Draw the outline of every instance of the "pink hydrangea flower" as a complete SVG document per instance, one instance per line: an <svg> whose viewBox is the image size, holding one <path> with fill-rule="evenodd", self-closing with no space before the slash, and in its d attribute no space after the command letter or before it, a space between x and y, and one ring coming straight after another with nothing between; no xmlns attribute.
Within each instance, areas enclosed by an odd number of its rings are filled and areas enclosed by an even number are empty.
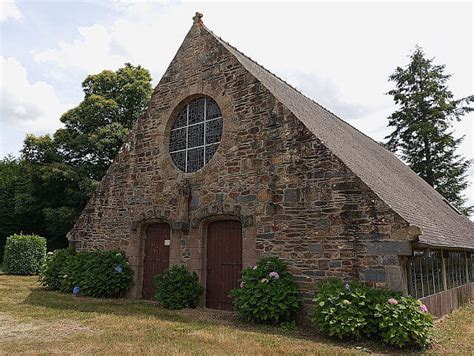
<svg viewBox="0 0 474 356"><path fill-rule="evenodd" d="M263 278L263 280L262 278L260 282L263 283L267 283L270 281L266 278Z"/></svg>
<svg viewBox="0 0 474 356"><path fill-rule="evenodd" d="M244 288L245 285L244 282L241 282L240 284L240 288Z"/></svg>
<svg viewBox="0 0 474 356"><path fill-rule="evenodd" d="M428 307L427 309L426 305L422 304L420 307L420 309L421 311L427 313L428 311Z"/></svg>
<svg viewBox="0 0 474 356"><path fill-rule="evenodd" d="M279 279L279 275L278 272L270 272L269 275L270 278Z"/></svg>
<svg viewBox="0 0 474 356"><path fill-rule="evenodd" d="M388 299L388 303L392 305L397 305L398 303L399 302L395 299L393 298L389 298L391 299Z"/></svg>

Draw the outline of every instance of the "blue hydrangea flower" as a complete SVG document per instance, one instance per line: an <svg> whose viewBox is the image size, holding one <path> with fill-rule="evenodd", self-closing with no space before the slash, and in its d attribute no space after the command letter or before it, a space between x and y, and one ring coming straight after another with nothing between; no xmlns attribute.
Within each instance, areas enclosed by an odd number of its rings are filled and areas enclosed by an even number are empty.
<svg viewBox="0 0 474 356"><path fill-rule="evenodd" d="M73 293L74 295L78 295L80 292L80 288L79 286L75 286L73 289Z"/></svg>
<svg viewBox="0 0 474 356"><path fill-rule="evenodd" d="M121 265L116 265L114 269L115 269L116 272L121 273L123 270Z"/></svg>

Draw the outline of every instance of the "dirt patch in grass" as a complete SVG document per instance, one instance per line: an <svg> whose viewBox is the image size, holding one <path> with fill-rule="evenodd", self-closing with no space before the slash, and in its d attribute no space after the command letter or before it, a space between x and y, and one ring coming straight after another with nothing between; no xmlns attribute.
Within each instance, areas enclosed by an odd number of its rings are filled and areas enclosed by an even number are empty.
<svg viewBox="0 0 474 356"><path fill-rule="evenodd" d="M47 341L59 340L68 336L80 333L88 333L92 334L94 332L92 329L85 327L74 321L68 320L46 321L21 322L5 313L0 313L0 342L5 341L31 339L41 339Z"/></svg>

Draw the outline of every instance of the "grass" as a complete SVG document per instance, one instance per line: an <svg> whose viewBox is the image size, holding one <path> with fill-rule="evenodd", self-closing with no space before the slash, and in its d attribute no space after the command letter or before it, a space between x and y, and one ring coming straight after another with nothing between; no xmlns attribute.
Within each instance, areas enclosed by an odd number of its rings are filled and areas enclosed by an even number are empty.
<svg viewBox="0 0 474 356"><path fill-rule="evenodd" d="M168 311L143 301L117 300L103 300L67 295L45 290L37 285L37 277L25 277L0 275L0 354L7 353L47 354L54 353L83 353L118 354L138 353L198 355L229 354L264 355L277 354L360 354L369 352L384 353L398 352L374 343L348 343L324 337L310 330L255 326L239 322L231 313L199 309L179 311ZM455 312L441 323L437 323L434 331L436 342L428 352L443 353L462 353L471 354L474 350L474 305L472 304Z"/></svg>

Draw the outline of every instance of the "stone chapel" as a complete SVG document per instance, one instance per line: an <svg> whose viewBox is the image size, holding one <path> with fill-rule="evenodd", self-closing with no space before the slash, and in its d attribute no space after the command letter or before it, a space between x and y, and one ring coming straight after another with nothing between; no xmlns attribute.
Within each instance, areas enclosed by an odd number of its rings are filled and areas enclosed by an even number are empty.
<svg viewBox="0 0 474 356"><path fill-rule="evenodd" d="M362 281L399 290L419 298L474 281L474 223L462 215L429 185L388 150L276 76L210 31L203 23L201 14L197 13L191 28L156 88L145 112L135 124L122 148L68 236L71 245L78 249L119 249L125 252L134 270L134 286L129 297L149 299L153 297L153 276L172 265L184 264L197 273L206 291L202 306L218 309L233 309L228 290L237 286L241 270L254 265L261 256L278 256L287 262L308 304L311 300L316 280L332 277Z"/></svg>

